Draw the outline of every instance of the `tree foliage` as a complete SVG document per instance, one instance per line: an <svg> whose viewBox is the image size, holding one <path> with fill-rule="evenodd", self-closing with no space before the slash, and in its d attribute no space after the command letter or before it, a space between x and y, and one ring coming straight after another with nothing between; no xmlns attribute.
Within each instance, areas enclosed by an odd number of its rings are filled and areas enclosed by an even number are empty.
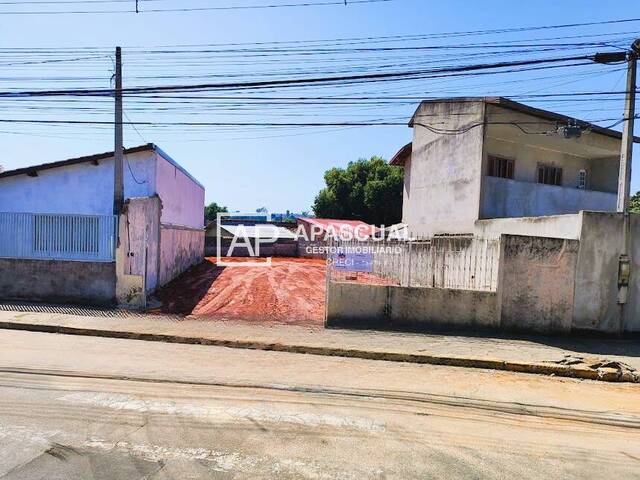
<svg viewBox="0 0 640 480"><path fill-rule="evenodd" d="M216 203L217 202L213 202L206 206L205 205L204 214L205 218L205 222L216 221L218 212L226 212L228 211L226 206L221 206Z"/></svg>
<svg viewBox="0 0 640 480"><path fill-rule="evenodd" d="M401 221L403 192L403 176L404 172L402 168L389 165L385 160L377 156L367 159L360 159L355 162L350 162L346 169L340 168L333 168L327 171L324 176L326 187L320 191L316 197L313 207L314 214L318 217L352 220L358 220L377 225L391 225Z"/></svg>
<svg viewBox="0 0 640 480"><path fill-rule="evenodd" d="M629 202L629 209L631 213L640 213L640 190L630 197Z"/></svg>

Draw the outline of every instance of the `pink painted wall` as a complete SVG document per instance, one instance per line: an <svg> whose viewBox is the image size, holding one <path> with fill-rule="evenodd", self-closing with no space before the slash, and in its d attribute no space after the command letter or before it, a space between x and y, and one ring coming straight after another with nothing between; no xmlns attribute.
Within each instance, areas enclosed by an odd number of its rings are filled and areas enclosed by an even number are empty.
<svg viewBox="0 0 640 480"><path fill-rule="evenodd" d="M205 193L204 188L197 183L183 170L165 158L161 154L157 153L156 191L162 201L162 210L161 223L198 229L204 229L204 201Z"/></svg>

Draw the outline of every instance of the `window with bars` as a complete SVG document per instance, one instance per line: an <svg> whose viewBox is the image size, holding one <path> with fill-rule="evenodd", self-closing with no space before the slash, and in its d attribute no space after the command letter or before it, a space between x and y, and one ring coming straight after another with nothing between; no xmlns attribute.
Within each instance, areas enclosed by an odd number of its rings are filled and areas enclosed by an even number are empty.
<svg viewBox="0 0 640 480"><path fill-rule="evenodd" d="M33 252L68 253L85 254L90 253L95 255L99 252L100 229L98 217L65 216L42 214L35 214L33 220Z"/></svg>
<svg viewBox="0 0 640 480"><path fill-rule="evenodd" d="M550 185L561 186L562 184L562 168L546 165L539 165L538 168L537 179L538 183Z"/></svg>
<svg viewBox="0 0 640 480"><path fill-rule="evenodd" d="M488 175L493 177L497 177L510 179L514 179L514 159L489 155L488 158Z"/></svg>
<svg viewBox="0 0 640 480"><path fill-rule="evenodd" d="M587 189L587 172L584 168L579 171L578 180L578 189Z"/></svg>

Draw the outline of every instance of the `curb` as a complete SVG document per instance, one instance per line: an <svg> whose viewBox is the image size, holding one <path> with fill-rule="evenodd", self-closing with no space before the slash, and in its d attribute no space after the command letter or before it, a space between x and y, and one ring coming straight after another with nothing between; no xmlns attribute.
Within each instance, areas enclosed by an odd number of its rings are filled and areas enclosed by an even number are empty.
<svg viewBox="0 0 640 480"><path fill-rule="evenodd" d="M498 370L514 372L614 382L640 383L640 376L629 372L622 372L612 369L595 369L572 366L509 361L487 358L476 358L422 354L409 354L394 352L385 352L343 348L289 344L244 340L230 340L148 333L142 333L120 330L107 330L70 327L59 325L46 325L11 322L0 322L0 329L83 336L89 336L169 343L214 346L232 348L328 356L409 363Z"/></svg>

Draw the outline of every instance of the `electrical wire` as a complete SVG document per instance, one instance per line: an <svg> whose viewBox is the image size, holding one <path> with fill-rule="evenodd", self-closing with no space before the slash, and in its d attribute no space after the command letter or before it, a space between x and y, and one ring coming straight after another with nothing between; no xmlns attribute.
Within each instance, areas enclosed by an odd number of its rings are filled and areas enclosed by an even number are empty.
<svg viewBox="0 0 640 480"><path fill-rule="evenodd" d="M138 14L145 13L175 13L196 12L219 11L230 11L283 8L300 7L343 6L393 2L398 0L327 0L329 1L311 2L296 2L273 4L231 5L225 6L161 8L141 9L137 11L135 9L117 10L47 10L31 11L27 10L11 11L0 11L0 15L58 15L62 14L67 15L92 14L111 14L134 13ZM20 4L24 4L28 2L20 2ZM97 2L85 2L88 3L99 3Z"/></svg>
<svg viewBox="0 0 640 480"><path fill-rule="evenodd" d="M531 65L545 65L575 61L585 61L594 59L592 54L576 56L490 63L409 71L325 77L275 80L269 81L217 83L186 85L154 86L146 87L131 87L122 89L122 95L130 95L142 93L152 93L213 90L218 89L252 89L270 87L279 87L294 85L332 84L350 82L382 80L386 79L421 78L428 75L453 74ZM18 92L0 92L0 97L68 96L113 96L113 89L68 89L62 90L26 91Z"/></svg>
<svg viewBox="0 0 640 480"><path fill-rule="evenodd" d="M187 140L183 133L192 132L200 140L214 138L218 132L274 130L273 138L290 135L278 133L283 131L322 132L371 126L404 126L419 101L448 96L501 96L518 101L553 106L573 117L574 112L600 112L600 118L621 102L625 93L615 89L561 87L620 72L623 66L594 65L592 53L601 48L628 48L634 32L606 32L538 38L519 38L497 41L432 44L439 34L223 44L124 49L126 79L135 85L124 89L125 110L150 121L125 123L141 138L149 132L162 132L163 136ZM112 115L113 88L103 88L109 82L105 72L110 50L100 47L44 48L0 48L0 111L4 121L61 120L40 125L61 130L87 128L101 135L108 132L114 123L102 121L105 115ZM512 32L566 28L574 24L514 28ZM495 29L471 32L452 32L463 37L495 33ZM536 80L536 89L522 92L517 89ZM80 76L69 75L70 64L82 69ZM549 75L556 68L562 68L563 75ZM168 115L184 121L164 122ZM522 75L537 70L545 72L541 75ZM490 74L492 82L476 80ZM47 119L42 110L56 113ZM640 19L623 19L615 22L634 22ZM37 134L38 123L34 122L32 131ZM605 121L618 120L598 118L591 122ZM426 123L437 130L444 126ZM65 122L65 116L77 123Z"/></svg>

